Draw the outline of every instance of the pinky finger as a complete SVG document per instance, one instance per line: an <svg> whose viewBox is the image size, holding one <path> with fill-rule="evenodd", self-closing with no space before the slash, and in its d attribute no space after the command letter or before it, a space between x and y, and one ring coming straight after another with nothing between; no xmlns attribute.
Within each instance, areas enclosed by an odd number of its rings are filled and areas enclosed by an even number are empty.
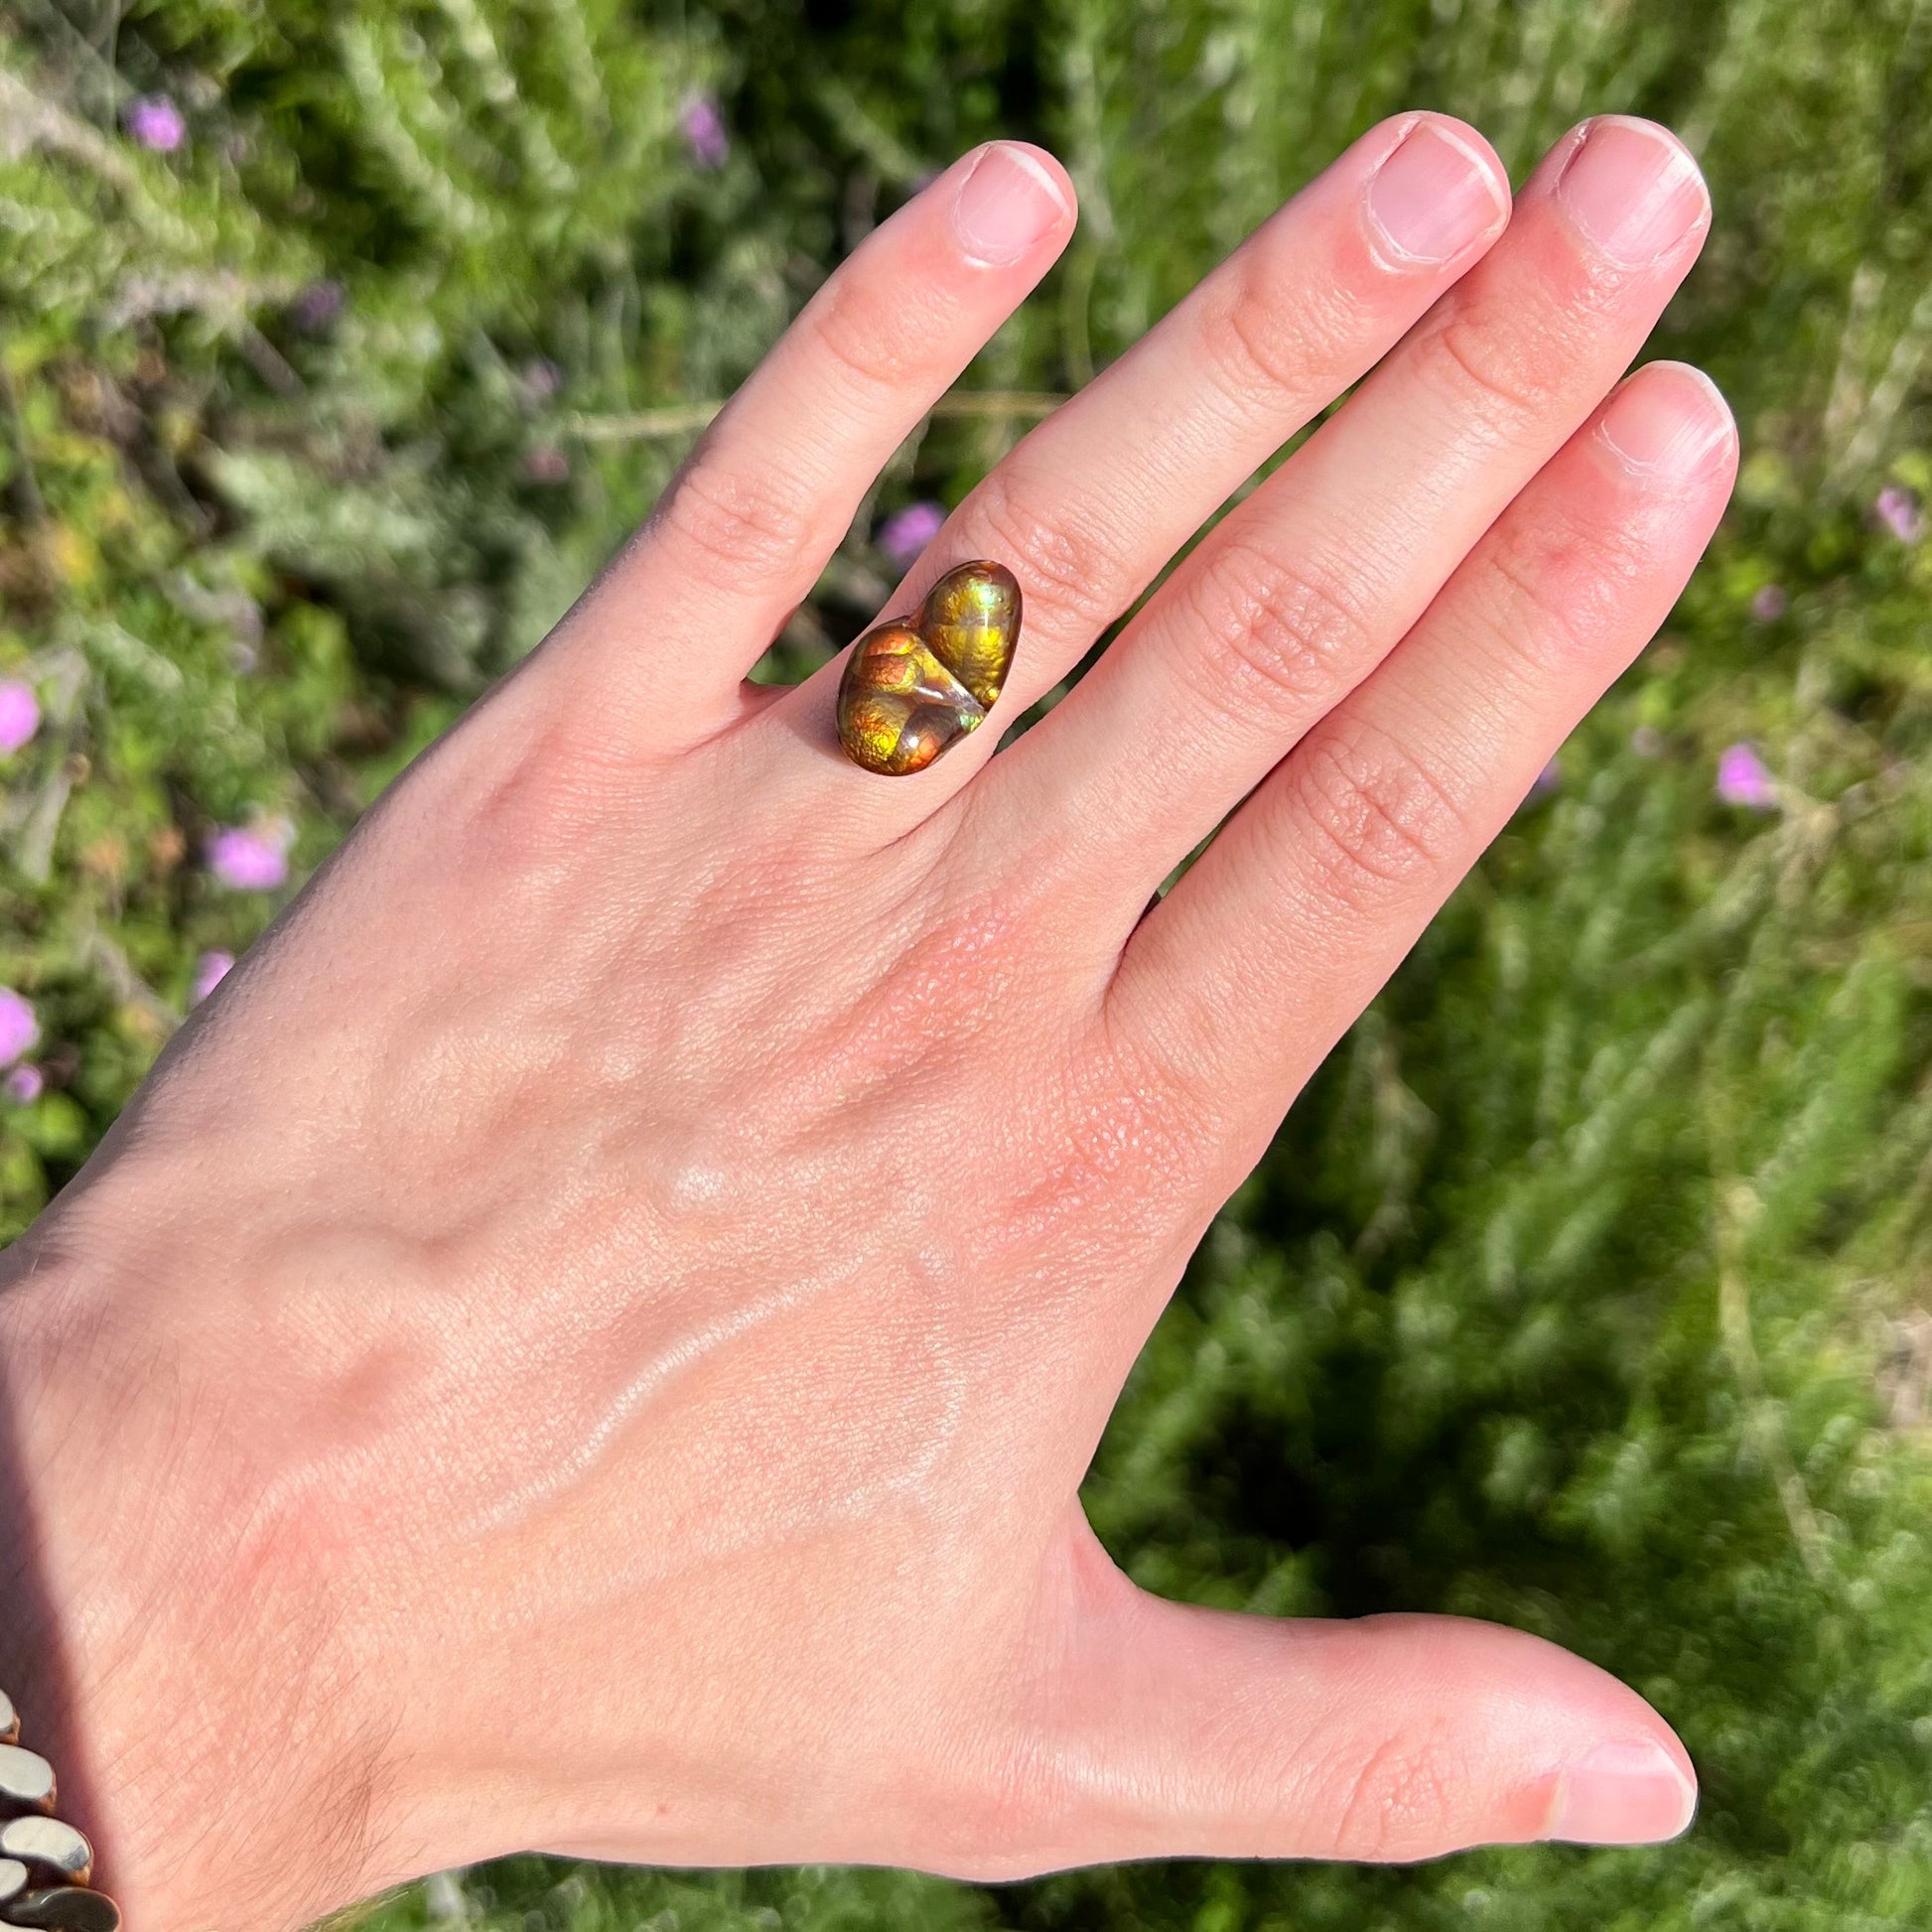
<svg viewBox="0 0 1932 1932"><path fill-rule="evenodd" d="M1735 472L1738 442L1727 407L1710 380L1685 364L1655 363L1632 375L1498 519L1401 645L1278 765L1204 856L1132 936L1110 995L1109 1030L1143 1063L1198 1094L1251 1161L1302 1083L1393 971L1424 926L1509 817L1557 747L1665 620L1721 517Z"/></svg>

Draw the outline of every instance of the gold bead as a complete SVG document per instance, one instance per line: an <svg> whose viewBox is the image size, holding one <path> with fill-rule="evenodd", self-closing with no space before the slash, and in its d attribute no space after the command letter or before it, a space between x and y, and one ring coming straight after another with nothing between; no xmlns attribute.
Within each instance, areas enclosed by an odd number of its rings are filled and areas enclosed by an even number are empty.
<svg viewBox="0 0 1932 1932"><path fill-rule="evenodd" d="M977 729L998 699L1015 654L1021 625L1021 591L1012 573L1000 564L978 560L958 566L936 581L913 617L886 621L864 635L851 650L839 686L837 718L840 743L854 761L874 772L897 776L924 768L960 738Z"/></svg>

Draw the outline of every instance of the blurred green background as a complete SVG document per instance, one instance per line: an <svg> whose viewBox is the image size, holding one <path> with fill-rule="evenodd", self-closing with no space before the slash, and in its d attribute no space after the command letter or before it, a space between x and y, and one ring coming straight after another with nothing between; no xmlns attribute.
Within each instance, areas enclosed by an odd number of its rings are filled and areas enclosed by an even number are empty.
<svg viewBox="0 0 1932 1932"><path fill-rule="evenodd" d="M793 676L850 634L892 587L898 511L955 500L1056 396L1078 387L1352 135L1395 108L1448 108L1486 129L1517 176L1576 117L1614 108L1669 120L1704 158L1718 205L1713 240L1655 346L1705 362L1734 400L1746 443L1739 499L1685 601L1300 1104L1271 1155L1218 1222L1133 1379L1089 1484L1100 1533L1150 1587L1271 1613L1433 1607L1504 1618L1577 1648L1639 1687L1685 1735L1705 1780L1693 1833L1654 1852L1512 1848L1407 1870L1182 1864L1083 1873L989 1892L890 1873L634 1874L528 1860L431 1881L360 1915L373 1927L741 1928L1847 1928L1932 1925L1932 1457L1927 1456L1932 1177L1932 688L1922 497L1932 493L1932 4L1907 0L923 0L913 7L537 0L3 0L0 29L0 1236L16 1233L82 1159L186 1009L415 750L543 633L651 501L701 424L841 254L934 168L994 132L1051 144L1080 182L1083 223L1063 266L897 460L769 668Z"/></svg>

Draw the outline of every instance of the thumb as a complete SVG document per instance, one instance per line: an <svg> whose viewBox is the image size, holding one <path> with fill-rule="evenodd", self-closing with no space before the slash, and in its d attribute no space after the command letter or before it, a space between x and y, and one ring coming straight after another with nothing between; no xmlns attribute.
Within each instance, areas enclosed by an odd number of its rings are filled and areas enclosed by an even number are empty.
<svg viewBox="0 0 1932 1932"><path fill-rule="evenodd" d="M1618 1845L1664 1841L1686 1829L1696 1804L1696 1772L1673 1730L1634 1692L1584 1660L1524 1632L1460 1617L1396 1614L1352 1620L1281 1620L1180 1606L1138 1590L1087 1536L1064 1593L1056 1667L1035 1682L1047 1706L1029 1760L1054 1788L1035 1814L1064 1845L1037 1846L1040 1865L1171 1856L1415 1861L1481 1844L1553 1839Z"/></svg>

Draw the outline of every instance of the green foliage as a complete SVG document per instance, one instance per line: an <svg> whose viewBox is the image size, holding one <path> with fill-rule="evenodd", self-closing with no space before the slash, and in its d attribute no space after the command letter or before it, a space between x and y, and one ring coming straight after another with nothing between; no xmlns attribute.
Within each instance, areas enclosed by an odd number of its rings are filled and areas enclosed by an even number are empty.
<svg viewBox="0 0 1932 1932"><path fill-rule="evenodd" d="M1483 125L1517 173L1582 113L1654 112L1687 131L1714 181L1718 228L1658 346L1708 363L1739 406L1748 458L1735 510L1664 636L1565 751L1559 788L1533 800L1322 1074L1206 1244L1133 1379L1089 1484L1100 1533L1151 1587L1272 1613L1452 1608L1533 1627L1624 1675L1679 1725L1704 1772L1704 1813L1684 1844L1649 1852L1494 1851L1420 1868L1148 1866L984 1892L890 1873L618 1873L522 1860L403 1894L367 1922L659 1928L925 1926L1283 1928L1882 1927L1932 1923L1929 1312L1921 1308L1932 1184L1930 549L1880 528L1867 507L1886 480L1931 496L1932 9L1906 0L1045 0L804 9L745 0L656 12L602 0L10 0L0 15L0 673L34 680L49 722L0 771L0 978L37 1002L48 1092L0 1109L0 1231L17 1232L112 1118L184 1006L197 952L250 939L274 901L219 888L201 859L213 825L287 813L304 871L471 691L536 640L659 489L693 431L836 258L928 170L995 130L1035 134L1069 159L1085 209L1069 260L972 371L979 391L1064 391L1120 351L1346 138L1400 105L1440 105ZM962 493L1026 427L993 403L934 421L889 470L878 504ZM784 676L821 657L888 590L867 513L770 666ZM1751 740L1779 776L1780 809L1751 814L1713 797L1719 750ZM188 139L156 155L122 131L131 94L177 100ZM732 151L705 166L677 127L693 89L719 96Z"/></svg>

